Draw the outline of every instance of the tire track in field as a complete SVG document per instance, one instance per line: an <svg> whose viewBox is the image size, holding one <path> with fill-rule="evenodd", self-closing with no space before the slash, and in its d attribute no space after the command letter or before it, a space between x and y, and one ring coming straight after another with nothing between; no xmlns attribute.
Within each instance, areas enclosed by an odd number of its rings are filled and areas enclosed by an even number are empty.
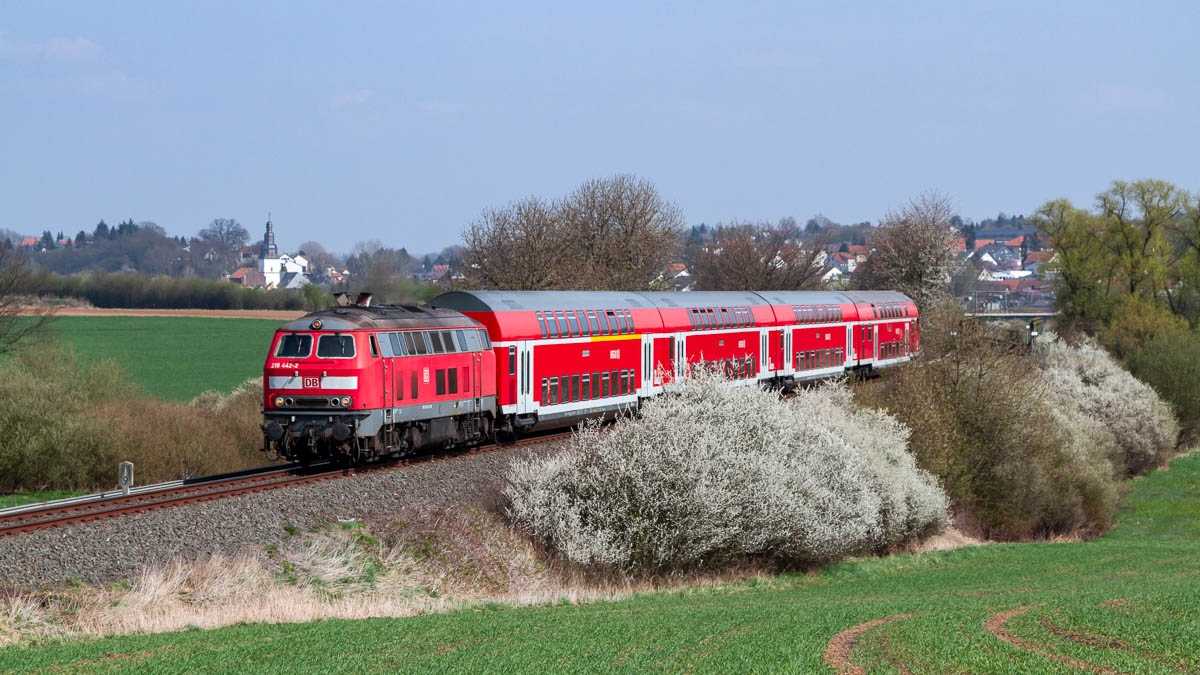
<svg viewBox="0 0 1200 675"><path fill-rule="evenodd" d="M914 613L905 613L877 619L860 624L839 633L832 638L827 645L823 658L824 662L841 675L865 675L864 669L852 663L850 659L859 636L876 627L911 617ZM907 669L901 664L897 664L903 672Z"/></svg>
<svg viewBox="0 0 1200 675"><path fill-rule="evenodd" d="M1047 651L1008 632L1007 623L1011 618L1025 613L1039 606L1035 604L1022 606L999 612L988 617L985 622L985 629L1001 640L1019 649L1045 657L1055 661L1088 671L1115 675L1118 671Z"/></svg>

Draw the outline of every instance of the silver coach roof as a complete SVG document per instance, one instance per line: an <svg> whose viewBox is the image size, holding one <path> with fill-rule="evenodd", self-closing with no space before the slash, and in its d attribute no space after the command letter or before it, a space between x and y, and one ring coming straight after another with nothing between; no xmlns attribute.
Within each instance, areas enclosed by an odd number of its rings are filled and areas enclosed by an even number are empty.
<svg viewBox="0 0 1200 675"><path fill-rule="evenodd" d="M739 306L904 302L910 299L896 291L758 291L633 292L629 291L451 291L438 296L429 302L430 306L469 312L600 309L626 308L672 308Z"/></svg>

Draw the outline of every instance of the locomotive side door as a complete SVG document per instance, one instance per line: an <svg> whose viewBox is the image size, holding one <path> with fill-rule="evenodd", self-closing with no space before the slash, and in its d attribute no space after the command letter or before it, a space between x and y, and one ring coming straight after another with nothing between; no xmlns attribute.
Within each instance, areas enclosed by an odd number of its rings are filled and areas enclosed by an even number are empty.
<svg viewBox="0 0 1200 675"><path fill-rule="evenodd" d="M481 365L481 351L472 351L471 380L470 394L474 400L474 409L478 411L482 410L481 389L482 370Z"/></svg>

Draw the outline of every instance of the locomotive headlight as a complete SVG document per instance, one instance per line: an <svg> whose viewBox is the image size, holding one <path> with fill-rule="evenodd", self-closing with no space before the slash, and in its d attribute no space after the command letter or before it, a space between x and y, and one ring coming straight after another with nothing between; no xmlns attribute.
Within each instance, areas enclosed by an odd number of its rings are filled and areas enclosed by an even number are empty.
<svg viewBox="0 0 1200 675"><path fill-rule="evenodd" d="M339 405L339 399L335 397L330 399L330 403L331 407L338 407Z"/></svg>
<svg viewBox="0 0 1200 675"><path fill-rule="evenodd" d="M284 399L284 405L287 406L291 406L293 403L293 399L289 397Z"/></svg>
<svg viewBox="0 0 1200 675"><path fill-rule="evenodd" d="M283 407L284 403L284 399L281 395L274 398L274 407Z"/></svg>
<svg viewBox="0 0 1200 675"><path fill-rule="evenodd" d="M341 400L341 405L344 407L350 407L351 403L351 398L349 397L343 397Z"/></svg>

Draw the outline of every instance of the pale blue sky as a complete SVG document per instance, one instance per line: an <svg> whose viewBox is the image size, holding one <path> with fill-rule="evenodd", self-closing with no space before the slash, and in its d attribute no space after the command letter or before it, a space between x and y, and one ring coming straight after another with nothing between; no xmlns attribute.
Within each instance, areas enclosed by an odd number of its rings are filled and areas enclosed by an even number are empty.
<svg viewBox="0 0 1200 675"><path fill-rule="evenodd" d="M590 177L630 171L650 179L696 223L823 214L842 222L873 220L919 191L938 188L952 196L963 215L980 219L1002 211L1028 213L1045 200L1063 195L1084 204L1115 178L1157 177L1200 190L1199 2L859 3L545 3L49 2L0 2L0 226L25 232L90 230L98 220L154 220L173 234L193 234L214 217L236 217L257 237L270 209L284 249L314 237L337 251L371 238L423 252L457 242L462 228L484 208L529 195L558 196Z"/></svg>

